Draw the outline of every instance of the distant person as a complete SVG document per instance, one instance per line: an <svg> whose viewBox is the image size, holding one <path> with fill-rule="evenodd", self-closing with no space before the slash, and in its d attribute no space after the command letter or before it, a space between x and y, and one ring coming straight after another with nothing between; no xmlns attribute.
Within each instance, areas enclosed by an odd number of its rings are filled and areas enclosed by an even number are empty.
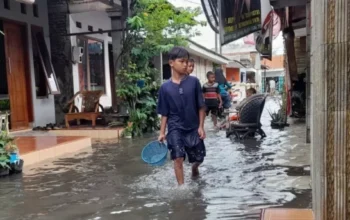
<svg viewBox="0 0 350 220"><path fill-rule="evenodd" d="M192 74L194 70L195 63L194 59L189 59L187 67L187 71L188 75Z"/></svg>
<svg viewBox="0 0 350 220"><path fill-rule="evenodd" d="M236 107L236 111L239 112L240 112L243 107L244 106L251 100L256 97L258 96L262 96L265 94L257 94L257 92L255 88L250 88L246 90L246 98L241 101ZM238 120L238 114L235 114L230 117L230 121L234 121Z"/></svg>
<svg viewBox="0 0 350 220"><path fill-rule="evenodd" d="M172 77L162 85L159 91L159 97L157 110L161 117L161 124L160 133L158 140L163 143L166 139L171 155L171 158L174 162L174 168L177 181L179 185L184 184L184 179L183 164L187 153L188 161L192 164L192 176L195 177L199 175L199 165L203 162L206 155L206 151L204 141L206 135L204 130L205 108L206 110L201 86L199 81L196 77L188 76L187 63L188 65L189 54L187 50L181 47L174 47L169 53L169 63L172 70ZM167 136L166 133L166 126L167 128Z"/></svg>
<svg viewBox="0 0 350 220"><path fill-rule="evenodd" d="M276 83L274 79L273 79L269 81L270 95L274 95L276 86Z"/></svg>
<svg viewBox="0 0 350 220"><path fill-rule="evenodd" d="M222 106L222 101L219 88L219 84L215 81L215 74L211 71L210 70L207 74L207 80L208 80L203 86L203 93L205 100L206 108L207 106L206 115L208 116L210 112L211 115L214 127L217 128L217 119L219 108L223 107Z"/></svg>
<svg viewBox="0 0 350 220"><path fill-rule="evenodd" d="M249 102L249 98L257 93L256 89L252 88L250 88L246 90L246 98L241 101L236 107L236 110L239 111L240 111L243 106L247 103L248 100Z"/></svg>
<svg viewBox="0 0 350 220"><path fill-rule="evenodd" d="M220 93L222 100L224 109L229 109L231 106L231 98L228 91L226 90L230 90L232 87L233 86L229 83L227 81L224 75L223 74L223 70L221 69L216 69L215 72L215 79L216 81L219 85Z"/></svg>

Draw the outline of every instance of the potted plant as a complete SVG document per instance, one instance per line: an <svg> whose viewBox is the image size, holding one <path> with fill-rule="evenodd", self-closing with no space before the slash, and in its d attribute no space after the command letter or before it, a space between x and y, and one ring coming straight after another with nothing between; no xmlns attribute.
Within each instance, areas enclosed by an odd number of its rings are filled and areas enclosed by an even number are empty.
<svg viewBox="0 0 350 220"><path fill-rule="evenodd" d="M10 170L10 174L17 173L21 173L22 171L24 162L23 161L19 156L18 149L17 145L14 144L14 142L9 142L5 148L5 149L9 155L10 158L9 165L11 169Z"/></svg>
<svg viewBox="0 0 350 220"><path fill-rule="evenodd" d="M133 130L133 124L132 122L128 122L128 124L126 128L124 129L123 134L124 137L130 139L132 138Z"/></svg>
<svg viewBox="0 0 350 220"><path fill-rule="evenodd" d="M14 138L10 137L6 132L2 132L0 136L0 151L1 149L0 157L3 157L2 160L3 163L6 163L6 167L4 164L2 164L4 169L8 169L7 173L9 174L22 172L24 162L19 157L18 147L17 146L14 142Z"/></svg>

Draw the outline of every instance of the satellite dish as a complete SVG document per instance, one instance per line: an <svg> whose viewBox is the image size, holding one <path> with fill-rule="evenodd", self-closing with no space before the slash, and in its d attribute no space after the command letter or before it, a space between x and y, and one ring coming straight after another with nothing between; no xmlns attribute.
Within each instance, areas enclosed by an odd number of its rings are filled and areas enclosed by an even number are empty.
<svg viewBox="0 0 350 220"><path fill-rule="evenodd" d="M15 0L18 2L26 4L34 4L35 2L35 0Z"/></svg>

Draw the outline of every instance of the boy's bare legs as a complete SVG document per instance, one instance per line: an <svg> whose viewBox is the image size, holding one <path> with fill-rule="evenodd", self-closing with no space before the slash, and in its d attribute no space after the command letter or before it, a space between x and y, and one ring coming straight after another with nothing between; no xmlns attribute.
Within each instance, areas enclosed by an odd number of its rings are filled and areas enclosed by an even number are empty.
<svg viewBox="0 0 350 220"><path fill-rule="evenodd" d="M193 162L192 169L192 177L198 177L199 175L199 169L198 169L201 164L202 163L195 162L194 164Z"/></svg>
<svg viewBox="0 0 350 220"><path fill-rule="evenodd" d="M178 158L174 160L174 168L177 181L179 185L183 185L184 183L184 175L183 166L184 158Z"/></svg>
<svg viewBox="0 0 350 220"><path fill-rule="evenodd" d="M211 114L212 119L215 129L217 126L217 116L213 114Z"/></svg>

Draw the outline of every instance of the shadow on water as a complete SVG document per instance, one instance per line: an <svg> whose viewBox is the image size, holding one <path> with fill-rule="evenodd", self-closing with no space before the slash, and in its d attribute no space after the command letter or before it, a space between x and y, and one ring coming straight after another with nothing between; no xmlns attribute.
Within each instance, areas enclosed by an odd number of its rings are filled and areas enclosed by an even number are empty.
<svg viewBox="0 0 350 220"><path fill-rule="evenodd" d="M107 142L96 142L93 147L93 151L88 153L80 153L69 158L57 160L40 167L27 171L23 174L0 179L0 220L67 220L130 219L135 220L142 219L192 219L196 220L209 219L225 219L248 220L259 219L261 209L268 207L286 207L305 208L310 207L311 191L305 182L309 180L310 171L309 164L288 164L293 158L299 159L294 155L289 155L295 144L304 142L304 124L299 123L281 131L270 129L268 115L265 111L262 121L268 137L263 140L247 140L243 142L239 142L225 138L225 132L208 131L206 142L207 150L207 157L201 168L201 177L195 181L190 179L190 165L185 161L185 170L186 184L182 187L177 187L171 161L162 167L151 167L144 164L139 157L143 145L156 137L150 136L135 140L124 140L119 143Z"/></svg>

